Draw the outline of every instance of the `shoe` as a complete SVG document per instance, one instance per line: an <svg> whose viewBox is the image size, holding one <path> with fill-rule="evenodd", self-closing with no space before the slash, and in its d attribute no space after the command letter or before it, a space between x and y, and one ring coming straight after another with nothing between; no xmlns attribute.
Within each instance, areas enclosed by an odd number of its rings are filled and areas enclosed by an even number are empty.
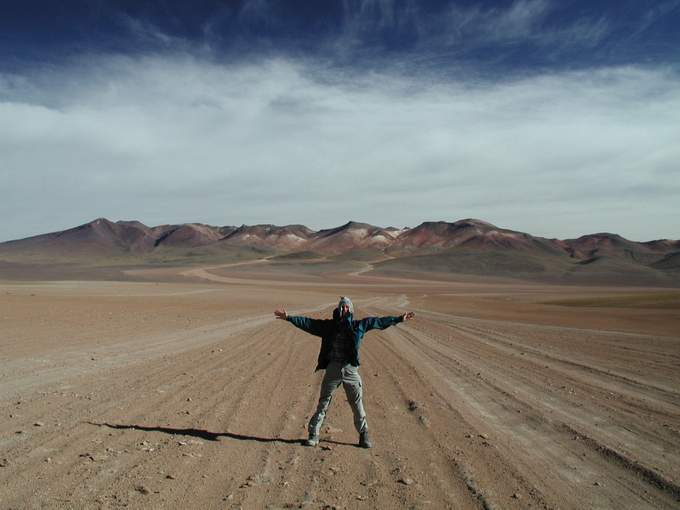
<svg viewBox="0 0 680 510"><path fill-rule="evenodd" d="M319 437L317 436L310 435L308 439L306 439L303 443L305 446L314 447L318 445L319 443Z"/></svg>
<svg viewBox="0 0 680 510"><path fill-rule="evenodd" d="M374 446L373 445L371 441L367 430L359 434L361 435L360 436L359 441L359 446L363 448L371 448Z"/></svg>

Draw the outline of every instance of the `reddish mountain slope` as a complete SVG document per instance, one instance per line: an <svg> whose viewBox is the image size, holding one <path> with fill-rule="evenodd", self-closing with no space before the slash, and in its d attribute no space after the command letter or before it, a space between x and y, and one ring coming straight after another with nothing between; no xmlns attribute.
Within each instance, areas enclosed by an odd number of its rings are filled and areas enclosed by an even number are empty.
<svg viewBox="0 0 680 510"><path fill-rule="evenodd" d="M220 228L207 225L191 223L171 227L156 238L155 246L161 245L165 247L193 247L207 245L215 242L224 237L224 231Z"/></svg>
<svg viewBox="0 0 680 510"><path fill-rule="evenodd" d="M118 255L122 253L144 253L153 248L154 240L150 234L151 230L140 222L127 222L123 221L115 223L103 218L98 219L71 229L0 244L1 252L8 253L50 254L54 256L83 256L106 255Z"/></svg>
<svg viewBox="0 0 680 510"><path fill-rule="evenodd" d="M308 249L316 252L330 254L337 254L355 250L368 248L381 250L389 246L395 241L396 237L393 232L383 228L367 224L351 221L341 226L331 229L321 230L314 235L310 242Z"/></svg>
<svg viewBox="0 0 680 510"><path fill-rule="evenodd" d="M395 252L399 249L411 252L424 249L432 251L457 247L480 251L499 250L510 250L547 252L558 255L562 252L561 247L555 241L529 235L525 233L499 228L487 222L475 219L464 219L453 223L443 222L425 222L420 225L401 234L391 248Z"/></svg>
<svg viewBox="0 0 680 510"><path fill-rule="evenodd" d="M249 226L244 225L235 229L222 239L221 243L230 245L254 247L257 248L269 248L274 250L287 251L295 251L304 249L308 241L313 234L312 230L302 225L277 226L269 224Z"/></svg>
<svg viewBox="0 0 680 510"><path fill-rule="evenodd" d="M577 239L564 240L568 251L574 258L586 260L596 259L604 256L618 258L622 258L645 264L651 263L659 259L659 255L674 251L674 243L669 241L654 241L646 243L639 243L628 240L616 234L606 233L598 233L583 236Z"/></svg>

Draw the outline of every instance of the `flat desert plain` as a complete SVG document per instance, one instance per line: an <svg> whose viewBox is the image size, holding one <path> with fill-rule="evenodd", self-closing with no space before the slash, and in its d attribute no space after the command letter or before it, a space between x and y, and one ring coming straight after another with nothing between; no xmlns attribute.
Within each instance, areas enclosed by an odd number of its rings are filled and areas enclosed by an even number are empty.
<svg viewBox="0 0 680 510"><path fill-rule="evenodd" d="M0 281L0 507L4 509L45 508L565 508L659 509L680 507L680 292L669 289L555 286L514 281L470 279L438 281L372 277L369 272L319 275L309 271L281 274L262 265L129 271L125 281ZM292 314L328 317L341 294L354 298L357 316L416 313L415 320L366 335L361 351L361 370L373 450L360 449L343 389L337 391L316 449L302 446L308 420L315 408L322 374L314 371L319 340L272 316L274 308L285 307Z"/></svg>

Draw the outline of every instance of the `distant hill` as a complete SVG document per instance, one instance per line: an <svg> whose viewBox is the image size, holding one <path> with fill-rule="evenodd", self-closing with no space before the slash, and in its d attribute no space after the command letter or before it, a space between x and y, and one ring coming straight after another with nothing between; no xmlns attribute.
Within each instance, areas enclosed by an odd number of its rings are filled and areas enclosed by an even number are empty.
<svg viewBox="0 0 680 510"><path fill-rule="evenodd" d="M550 240L520 232L499 228L487 222L474 219L465 219L450 223L442 221L438 222L425 222L418 226L402 233L389 248L390 253L437 251L456 247L469 250L484 251L507 250L525 252L534 252L556 254L564 254L564 249L560 244Z"/></svg>
<svg viewBox="0 0 680 510"><path fill-rule="evenodd" d="M295 251L308 246L308 242L314 233L312 230L302 225L298 225L278 226L268 224L262 225L248 226L244 225L234 230L227 235L220 239L220 243L228 245L257 247L286 252Z"/></svg>
<svg viewBox="0 0 680 510"><path fill-rule="evenodd" d="M213 227L208 225L196 224L191 223L175 226L169 226L161 227L155 232L149 232L153 238L154 247L163 246L180 246L191 247L207 245L217 241L235 230L235 227Z"/></svg>
<svg viewBox="0 0 680 510"><path fill-rule="evenodd" d="M659 255L680 250L679 243L666 240L655 241L644 243L630 241L616 234L606 233L597 233L583 236L579 238L565 241L567 249L572 256L579 259L596 259L603 256L621 258L644 264L649 264L659 259Z"/></svg>
<svg viewBox="0 0 680 510"><path fill-rule="evenodd" d="M149 227L138 221L110 221L103 217L71 229L0 243L0 261L9 264L165 264L216 263L270 256L272 263L279 261L303 263L324 258L337 261L348 260L372 262L374 274L417 273L437 278L443 275L464 274L511 277L579 283L602 283L680 285L680 241L665 239L638 243L611 233L598 233L567 240L550 239L499 227L478 219L464 219L453 222L425 222L413 228L383 227L352 221L335 228L314 231L303 225L214 226L196 223Z"/></svg>
<svg viewBox="0 0 680 510"><path fill-rule="evenodd" d="M365 248L384 249L390 246L397 238L393 231L367 224L351 221L339 227L318 231L310 239L309 249L316 252L337 254Z"/></svg>
<svg viewBox="0 0 680 510"><path fill-rule="evenodd" d="M140 222L132 221L122 221L115 223L103 218L99 218L88 223L67 230L40 235L19 240L0 243L0 256L26 256L30 258L50 257L79 259L88 257L146 253L154 249L156 238L162 237L172 227L168 226L150 228Z"/></svg>

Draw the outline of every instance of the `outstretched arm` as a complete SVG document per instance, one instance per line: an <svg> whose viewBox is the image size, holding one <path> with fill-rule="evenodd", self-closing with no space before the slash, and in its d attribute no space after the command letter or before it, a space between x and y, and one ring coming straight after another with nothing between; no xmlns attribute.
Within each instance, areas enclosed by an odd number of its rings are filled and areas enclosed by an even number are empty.
<svg viewBox="0 0 680 510"><path fill-rule="evenodd" d="M397 324L401 322L413 319L415 315L413 312L408 312L400 316L371 317L368 317L362 320L364 331L369 331L373 329L386 329L386 328Z"/></svg>
<svg viewBox="0 0 680 510"><path fill-rule="evenodd" d="M286 320L306 332L316 336L323 336L324 330L324 325L327 321L300 316L292 316L288 315L285 309L277 309L274 313L277 319Z"/></svg>

